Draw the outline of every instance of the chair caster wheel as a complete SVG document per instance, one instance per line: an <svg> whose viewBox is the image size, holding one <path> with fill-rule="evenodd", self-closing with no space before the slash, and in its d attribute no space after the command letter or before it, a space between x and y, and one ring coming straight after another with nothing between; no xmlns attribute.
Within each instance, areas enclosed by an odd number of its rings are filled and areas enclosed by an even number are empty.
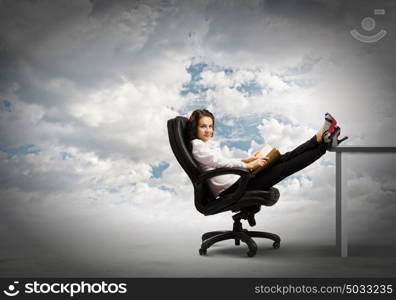
<svg viewBox="0 0 396 300"><path fill-rule="evenodd" d="M256 255L256 251L248 251L247 254L248 257L252 257Z"/></svg>
<svg viewBox="0 0 396 300"><path fill-rule="evenodd" d="M280 248L280 242L274 242L273 244L273 248L276 249Z"/></svg>
<svg viewBox="0 0 396 300"><path fill-rule="evenodd" d="M199 254L202 256L203 255L207 255L207 250L205 249L200 248L199 250Z"/></svg>

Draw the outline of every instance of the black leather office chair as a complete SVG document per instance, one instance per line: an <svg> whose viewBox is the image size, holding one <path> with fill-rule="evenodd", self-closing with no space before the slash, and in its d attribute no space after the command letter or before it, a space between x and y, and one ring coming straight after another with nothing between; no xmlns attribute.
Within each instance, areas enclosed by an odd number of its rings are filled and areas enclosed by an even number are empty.
<svg viewBox="0 0 396 300"><path fill-rule="evenodd" d="M257 190L253 191L245 191L246 185L249 179L254 175L245 169L241 168L220 168L206 172L202 172L186 146L184 136L187 123L187 118L178 116L167 121L169 139L172 150L177 160L189 177L194 187L195 208L204 215L211 215L227 211L237 212L233 217L234 222L232 231L218 231L208 232L202 235L202 243L198 254L206 256L208 248L217 242L229 239L235 239L235 245L240 245L240 241L245 242L250 250L246 253L250 257L255 255L257 251L257 246L252 237L260 237L270 239L274 241L273 246L276 249L280 247L280 239L278 235L266 232L250 231L242 228L241 219L246 219L251 227L256 224L254 216L260 209L262 205L267 206L272 206L279 200L279 191L273 187L266 191ZM206 179L223 174L236 174L241 176L237 190L233 193L222 196L215 199L210 191Z"/></svg>

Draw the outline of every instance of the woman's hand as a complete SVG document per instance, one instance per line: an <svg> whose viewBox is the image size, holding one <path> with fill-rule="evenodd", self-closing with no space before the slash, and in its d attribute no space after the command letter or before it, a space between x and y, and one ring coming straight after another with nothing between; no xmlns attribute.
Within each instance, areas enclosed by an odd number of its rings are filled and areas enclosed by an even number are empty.
<svg viewBox="0 0 396 300"><path fill-rule="evenodd" d="M254 153L253 154L253 155L247 158L241 159L242 162L247 163L251 162L258 158L259 151L258 151Z"/></svg>
<svg viewBox="0 0 396 300"><path fill-rule="evenodd" d="M252 157L245 158L240 160L243 161L241 162L248 163L256 159L257 158L250 156Z"/></svg>
<svg viewBox="0 0 396 300"><path fill-rule="evenodd" d="M253 171L258 168L261 167L265 166L268 162L269 159L266 157L260 157L262 158L258 158L248 163L246 163L246 167L250 170Z"/></svg>

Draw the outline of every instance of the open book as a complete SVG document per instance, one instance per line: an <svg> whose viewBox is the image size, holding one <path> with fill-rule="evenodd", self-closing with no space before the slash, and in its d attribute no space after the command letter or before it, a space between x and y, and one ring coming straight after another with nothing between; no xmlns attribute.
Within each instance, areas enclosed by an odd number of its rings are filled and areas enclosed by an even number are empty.
<svg viewBox="0 0 396 300"><path fill-rule="evenodd" d="M256 174L267 168L273 164L281 155L279 151L279 150L268 144L267 144L259 151L258 156L259 157L266 157L269 159L267 163L265 165L254 170L253 173Z"/></svg>

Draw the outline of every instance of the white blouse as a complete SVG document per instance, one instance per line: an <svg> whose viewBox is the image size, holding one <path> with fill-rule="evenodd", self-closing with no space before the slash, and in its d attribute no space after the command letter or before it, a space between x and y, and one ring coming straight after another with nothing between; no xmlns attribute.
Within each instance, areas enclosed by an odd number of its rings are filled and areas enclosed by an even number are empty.
<svg viewBox="0 0 396 300"><path fill-rule="evenodd" d="M203 171L207 171L223 167L241 167L247 169L245 163L238 159L233 159L225 158L220 151L220 149L214 145L211 141L205 142L199 139L195 139L191 141L192 145L192 152L193 158L197 161L199 166ZM229 187L239 179L240 175L230 174L226 174L213 177L208 180L209 187L216 198L222 191L223 191Z"/></svg>

